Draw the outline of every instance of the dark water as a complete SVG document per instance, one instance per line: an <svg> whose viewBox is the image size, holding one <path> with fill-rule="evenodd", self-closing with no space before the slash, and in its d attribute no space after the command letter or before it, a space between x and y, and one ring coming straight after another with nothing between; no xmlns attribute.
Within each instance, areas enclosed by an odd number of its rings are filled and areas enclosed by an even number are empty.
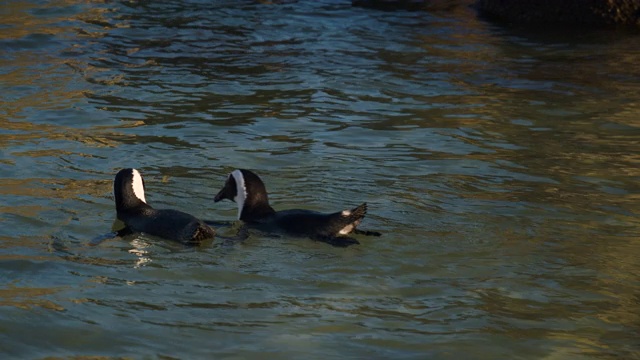
<svg viewBox="0 0 640 360"><path fill-rule="evenodd" d="M640 36L614 31L584 32L516 30L485 23L466 7L430 12L381 12L352 8L347 0L298 1L275 4L246 1L8 1L0 5L0 349L3 359L85 356L148 358L230 358L559 359L640 359ZM148 201L155 206L181 209L207 219L230 221L236 216L235 204L211 201L230 170L240 167L254 169L266 180L275 208L299 207L334 212L367 201L371 210L362 227L384 231L383 238L359 238L361 245L344 249L306 240L268 238L255 233L243 243L217 239L196 249L145 236L95 240L110 231L115 215L111 186L116 171L125 167L137 167L145 174ZM221 227L223 237L236 230Z"/></svg>

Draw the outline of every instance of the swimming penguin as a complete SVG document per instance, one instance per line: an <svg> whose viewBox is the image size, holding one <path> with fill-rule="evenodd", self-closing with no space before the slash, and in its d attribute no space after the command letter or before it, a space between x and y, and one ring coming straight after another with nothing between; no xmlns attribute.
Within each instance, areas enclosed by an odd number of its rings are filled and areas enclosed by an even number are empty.
<svg viewBox="0 0 640 360"><path fill-rule="evenodd" d="M145 191L144 181L139 171L131 168L119 170L114 181L114 191L117 214L117 218L126 224L128 229L134 232L142 232L152 235L189 244L196 244L206 239L213 238L215 234L214 229L192 215L177 210L167 209L155 209L146 203L144 189Z"/></svg>
<svg viewBox="0 0 640 360"><path fill-rule="evenodd" d="M238 219L252 226L268 232L283 232L291 235L309 237L315 240L323 241L336 246L347 246L360 243L355 239L345 236L351 233L376 236L380 236L380 233L373 231L364 231L356 229L364 217L367 211L367 204L364 203L350 210L326 214L310 210L296 209L276 211L269 205L267 192L264 184L258 176L250 170L238 169L230 173L223 187L214 198L214 202L218 202L224 199L235 201L238 207Z"/></svg>

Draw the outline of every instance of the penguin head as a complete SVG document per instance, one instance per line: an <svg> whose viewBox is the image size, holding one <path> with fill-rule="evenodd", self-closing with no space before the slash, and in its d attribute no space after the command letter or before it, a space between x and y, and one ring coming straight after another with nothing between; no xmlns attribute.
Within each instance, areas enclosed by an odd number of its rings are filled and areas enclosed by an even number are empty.
<svg viewBox="0 0 640 360"><path fill-rule="evenodd" d="M255 208L262 206L268 206L268 195L264 184L258 176L250 170L242 169L237 169L230 173L222 189L215 195L214 202L218 202L225 199L233 201L238 205L238 219L243 219L243 213Z"/></svg>
<svg viewBox="0 0 640 360"><path fill-rule="evenodd" d="M117 211L125 210L137 207L143 204L146 204L144 179L138 170L131 168L127 168L119 171L116 175L114 182L114 192Z"/></svg>

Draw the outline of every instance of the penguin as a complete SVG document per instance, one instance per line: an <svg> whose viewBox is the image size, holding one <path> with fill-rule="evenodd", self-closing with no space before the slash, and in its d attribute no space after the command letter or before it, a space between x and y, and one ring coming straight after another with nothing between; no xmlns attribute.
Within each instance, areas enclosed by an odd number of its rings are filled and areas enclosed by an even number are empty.
<svg viewBox="0 0 640 360"><path fill-rule="evenodd" d="M130 232L141 232L191 245L198 244L204 240L215 237L215 230L201 220L189 214L174 209L155 209L148 205L145 198L145 186L143 177L138 170L131 168L119 170L114 181L114 190L117 218L124 223Z"/></svg>
<svg viewBox="0 0 640 360"><path fill-rule="evenodd" d="M367 212L367 204L364 203L352 209L331 213L322 213L310 210L295 209L276 211L270 206L265 185L258 175L248 169L236 169L229 174L223 187L214 198L214 203L226 199L236 202L238 209L238 219L249 225L270 233L283 233L294 236L305 237L343 247L359 243L357 240L346 235L357 234L373 236L382 236L378 231L365 231L357 229Z"/></svg>

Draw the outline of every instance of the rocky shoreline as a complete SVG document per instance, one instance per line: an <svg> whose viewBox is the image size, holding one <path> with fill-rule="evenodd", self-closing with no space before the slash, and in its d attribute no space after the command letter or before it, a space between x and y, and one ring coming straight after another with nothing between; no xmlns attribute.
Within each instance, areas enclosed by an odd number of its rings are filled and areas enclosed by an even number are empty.
<svg viewBox="0 0 640 360"><path fill-rule="evenodd" d="M352 5L387 10L445 10L449 8L464 6L475 7L481 16L501 21L523 24L551 24L596 27L629 27L640 28L640 0L352 0Z"/></svg>

